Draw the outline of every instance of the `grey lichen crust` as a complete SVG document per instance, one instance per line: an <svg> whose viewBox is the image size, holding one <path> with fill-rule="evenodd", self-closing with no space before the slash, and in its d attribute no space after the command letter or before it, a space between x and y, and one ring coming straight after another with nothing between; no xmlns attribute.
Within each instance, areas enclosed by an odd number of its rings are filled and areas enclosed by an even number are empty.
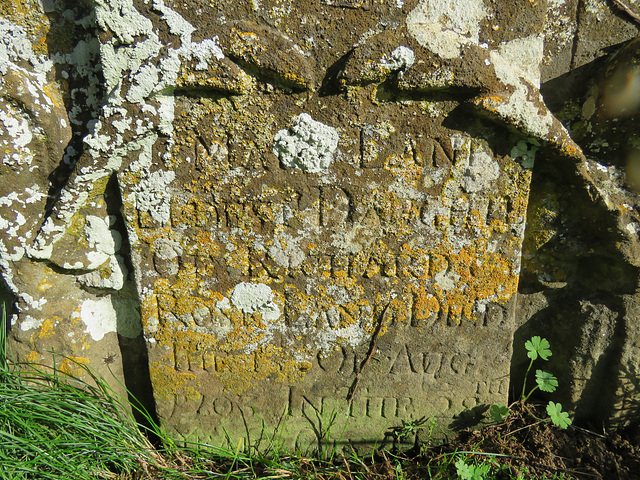
<svg viewBox="0 0 640 480"><path fill-rule="evenodd" d="M318 173L327 170L333 159L333 155L338 145L339 135L334 128L312 119L308 113L303 113L293 118L293 125L289 130L283 129L275 135L273 153L278 156L284 166L299 168L310 173Z"/></svg>

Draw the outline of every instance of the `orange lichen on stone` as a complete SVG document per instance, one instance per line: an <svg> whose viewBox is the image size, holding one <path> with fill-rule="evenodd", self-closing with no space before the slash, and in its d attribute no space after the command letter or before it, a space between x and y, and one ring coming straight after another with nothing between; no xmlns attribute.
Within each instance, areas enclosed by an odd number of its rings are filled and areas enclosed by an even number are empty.
<svg viewBox="0 0 640 480"><path fill-rule="evenodd" d="M48 290L54 286L52 283L47 280L44 280L38 284L37 288L40 292L44 292Z"/></svg>
<svg viewBox="0 0 640 480"><path fill-rule="evenodd" d="M216 363L216 374L227 390L233 393L240 395L263 380L272 377L277 381L297 382L303 379L307 371L312 367L309 361L296 362L283 348L272 345L266 345L251 354L239 353L218 357Z"/></svg>
<svg viewBox="0 0 640 480"><path fill-rule="evenodd" d="M51 46L47 41L47 35L51 28L50 21L42 8L41 3L36 0L14 1L16 0L0 0L0 11L5 19L23 27L29 35L33 45L34 53L39 54L49 54Z"/></svg>
<svg viewBox="0 0 640 480"><path fill-rule="evenodd" d="M150 376L155 388L156 394L161 399L165 401L170 397L174 397L179 395L191 400L199 400L201 396L197 389L198 385L195 374L191 372L178 371L165 363L157 362L152 362L149 368Z"/></svg>
<svg viewBox="0 0 640 480"><path fill-rule="evenodd" d="M52 319L47 318L43 322L39 329L38 333L38 337L42 339L47 338L51 338L55 333L55 329L57 322Z"/></svg>
<svg viewBox="0 0 640 480"><path fill-rule="evenodd" d="M435 296L426 292L424 285L418 285L410 290L414 297L412 308L412 316L415 322L419 322L428 319L434 314L440 312L440 304Z"/></svg>
<svg viewBox="0 0 640 480"><path fill-rule="evenodd" d="M24 359L26 363L30 363L34 364L39 363L42 361L43 357L39 352L32 350L26 355Z"/></svg>
<svg viewBox="0 0 640 480"><path fill-rule="evenodd" d="M56 108L60 108L60 109L64 108L64 101L60 92L58 84L50 84L52 83L43 85L44 92L47 96L52 102Z"/></svg>
<svg viewBox="0 0 640 480"><path fill-rule="evenodd" d="M581 160L584 158L584 154L580 148L577 144L568 142L567 140L563 140L561 146L561 152L567 156Z"/></svg>
<svg viewBox="0 0 640 480"><path fill-rule="evenodd" d="M82 357L70 356L65 358L62 362L59 367L60 372L67 375L71 377L76 377L81 375L84 372L83 365L88 365L90 362L88 358Z"/></svg>
<svg viewBox="0 0 640 480"><path fill-rule="evenodd" d="M493 95L494 96L481 97L474 100L475 105L481 105L485 108L493 113L498 113L497 108L506 101L499 96Z"/></svg>

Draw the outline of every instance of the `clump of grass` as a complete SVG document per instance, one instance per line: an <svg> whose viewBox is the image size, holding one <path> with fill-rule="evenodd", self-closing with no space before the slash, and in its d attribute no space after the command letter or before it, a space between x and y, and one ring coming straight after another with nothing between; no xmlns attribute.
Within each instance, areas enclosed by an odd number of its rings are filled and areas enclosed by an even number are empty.
<svg viewBox="0 0 640 480"><path fill-rule="evenodd" d="M41 371L19 372L6 370L0 374L0 472L3 479L79 479L114 478L114 472L133 472L150 461L151 446L132 419L118 403L104 383L100 382L97 387L66 378L62 379L58 374Z"/></svg>
<svg viewBox="0 0 640 480"><path fill-rule="evenodd" d="M116 478L116 474L138 471L141 465L153 462L151 445L139 429L128 410L124 408L106 382L92 374L93 385L63 375L53 369L38 368L29 364L29 371L19 371L8 364L6 353L6 307L2 305L2 317L0 321L0 478L9 480L36 479L72 479L77 480L107 478Z"/></svg>
<svg viewBox="0 0 640 480"><path fill-rule="evenodd" d="M136 422L131 410L134 406L125 403L104 379L93 373L90 368L78 363L88 381L82 381L64 374L54 368L29 364L17 369L7 361L6 342L6 305L0 304L0 480L87 480L106 479L133 480L196 479L213 478L230 479L291 476L296 467L285 459L272 459L260 454L250 455L240 446L227 449L209 445L183 443L180 447L143 409L137 409L147 420L148 432ZM152 445L145 433L158 440L159 445Z"/></svg>

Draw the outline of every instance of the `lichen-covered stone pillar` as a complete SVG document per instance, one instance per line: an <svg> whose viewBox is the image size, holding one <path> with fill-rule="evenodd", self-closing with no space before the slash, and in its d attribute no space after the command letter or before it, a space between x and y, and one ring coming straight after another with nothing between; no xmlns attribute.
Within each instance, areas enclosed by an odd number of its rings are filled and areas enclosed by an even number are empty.
<svg viewBox="0 0 640 480"><path fill-rule="evenodd" d="M136 287L130 308L113 307L121 335L136 325L138 301L154 398L160 420L185 439L217 442L276 437L282 443L307 447L337 441L374 445L389 428L424 417L434 417L443 429L463 424L493 402L507 402L516 292L531 172L536 153L548 152L577 161L582 153L545 105L539 92L539 68L543 53L542 9L527 1L516 30L510 27L512 3L473 1L292 1L218 2L193 6L167 0L97 0L95 7L105 88L105 103L84 142L84 150L27 253L34 264L54 264L61 275L78 274L87 296L78 312L82 322L105 318L104 290L121 292L126 282ZM16 329L41 331L23 315L16 316ZM107 223L101 209L115 205L121 214ZM118 237L126 246L126 261L118 261Z"/></svg>
<svg viewBox="0 0 640 480"><path fill-rule="evenodd" d="M3 286L0 293L8 293L9 350L13 363L53 367L68 375L82 376L86 365L96 374L104 376L116 390L126 396L124 384L149 407L153 404L144 394L149 391L146 351L142 335L138 294L131 275L132 267L117 182L108 168L90 172L87 160L92 157L83 140L90 141L105 99L94 5L90 2L58 0L43 3L38 0L27 0L23 2L1 1L0 6L0 158L0 268ZM36 237L52 233L65 234L64 241L34 244ZM52 211L53 204L74 204L78 215L65 217L60 210ZM87 188L76 180L84 175L93 182L95 188ZM70 174L76 169L78 175L70 180Z"/></svg>

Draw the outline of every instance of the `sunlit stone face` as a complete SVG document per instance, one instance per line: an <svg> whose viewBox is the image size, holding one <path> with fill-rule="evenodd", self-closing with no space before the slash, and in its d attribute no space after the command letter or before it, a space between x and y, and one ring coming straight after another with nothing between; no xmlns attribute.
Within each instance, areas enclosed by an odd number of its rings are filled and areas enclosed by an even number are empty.
<svg viewBox="0 0 640 480"><path fill-rule="evenodd" d="M165 424L186 438L217 442L279 429L283 442L306 447L331 438L316 438L327 417L335 415L333 432L357 443L370 443L403 420L433 416L446 429L458 414L495 401L506 402L513 321L511 310L516 289L530 174L512 154L523 139L475 114L480 108L509 125L553 137L546 123L517 116L543 107L528 76L506 72L507 56L490 56L484 25L467 33L464 21L435 27L461 56L442 56L432 42L414 32L417 25L435 21L431 2L409 5L324 1L312 7L307 2L194 3L193 8L158 0L151 3L98 1L97 16L105 34L100 49L110 96L99 121L85 141L87 152L50 218L52 225L38 237L34 251L54 262L69 261L68 247L78 244L61 223L72 224L82 214L82 203L114 173L119 184L144 332L149 350L150 374L158 413ZM525 95L525 103L513 109L514 95ZM473 2L474 14L487 15L480 2ZM521 43L528 48L540 42L533 37Z"/></svg>
<svg viewBox="0 0 640 480"><path fill-rule="evenodd" d="M201 438L221 438L223 431L243 433L242 415L256 429L260 417L273 427L286 417L285 439L305 446L316 441L308 418L340 411L338 422L350 439L362 442L406 418L436 415L446 426L455 414L506 396L510 348L512 296L516 289L530 172L509 157L515 139L499 127L459 111L456 98L439 94L402 92L391 84L341 85L339 75L328 96L312 88L294 88L258 75L247 92L240 95L194 87L175 92L174 143L166 148L159 140L152 150L154 168L175 175L164 191L170 199L169 221L159 221L124 198L126 211L138 239L139 263L155 269L142 268L145 332L151 342L151 372L161 416L180 433ZM137 181L135 173L123 173L120 179L129 189ZM398 61L390 75L398 76L408 64ZM176 255L166 255L166 238L174 242ZM251 35L246 23L231 35ZM379 57L394 58L392 49Z"/></svg>

